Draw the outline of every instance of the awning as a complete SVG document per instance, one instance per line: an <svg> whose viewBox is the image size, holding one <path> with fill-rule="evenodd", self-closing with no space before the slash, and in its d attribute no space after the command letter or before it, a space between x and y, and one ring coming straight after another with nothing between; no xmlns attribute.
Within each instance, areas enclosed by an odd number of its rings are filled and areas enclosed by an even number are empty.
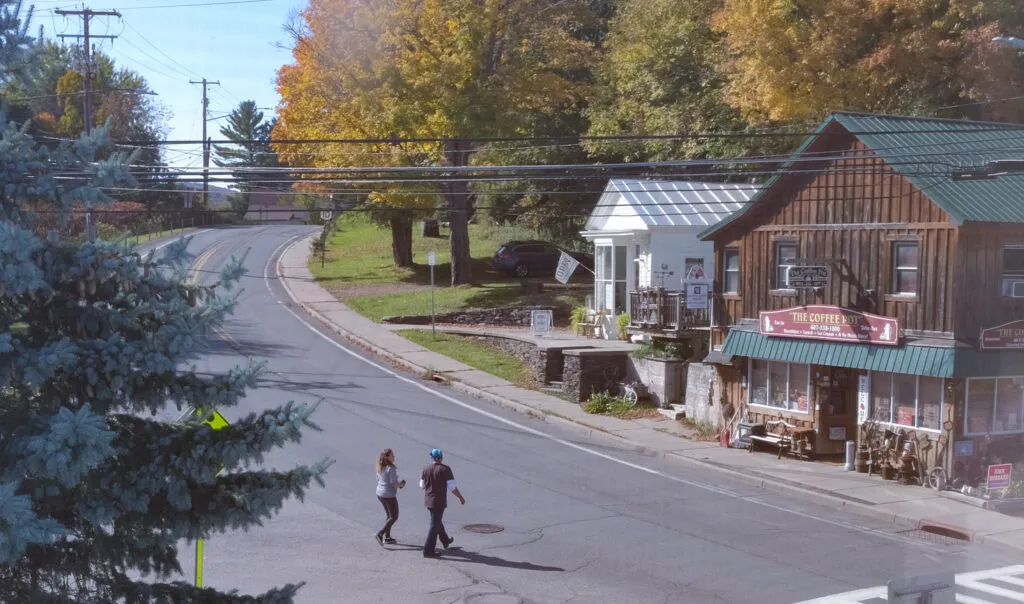
<svg viewBox="0 0 1024 604"><path fill-rule="evenodd" d="M796 363L811 363L820 365L946 378L1024 376L1024 351L981 351L971 348L910 344L894 346L828 342L764 336L756 332L731 329L720 352L730 355Z"/></svg>
<svg viewBox="0 0 1024 604"><path fill-rule="evenodd" d="M734 358L733 355L720 351L716 351L712 350L703 360L704 363L724 365L731 365Z"/></svg>

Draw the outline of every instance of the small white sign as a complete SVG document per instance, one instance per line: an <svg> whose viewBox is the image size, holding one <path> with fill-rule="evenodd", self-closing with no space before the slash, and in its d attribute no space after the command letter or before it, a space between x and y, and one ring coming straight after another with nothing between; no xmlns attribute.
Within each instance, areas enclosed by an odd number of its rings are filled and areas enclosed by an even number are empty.
<svg viewBox="0 0 1024 604"><path fill-rule="evenodd" d="M580 263L574 258L562 250L555 274L556 280L563 284L567 283Z"/></svg>
<svg viewBox="0 0 1024 604"><path fill-rule="evenodd" d="M533 310L531 313L531 334L537 336L543 336L551 331L553 320L553 315L551 310Z"/></svg>
<svg viewBox="0 0 1024 604"><path fill-rule="evenodd" d="M435 266L436 264L436 253L432 251L428 253L428 265L431 266Z"/></svg>
<svg viewBox="0 0 1024 604"><path fill-rule="evenodd" d="M686 283L686 308L691 310L696 309L708 309L708 295L711 283L705 282L690 281Z"/></svg>
<svg viewBox="0 0 1024 604"><path fill-rule="evenodd" d="M869 383L869 377L866 375L860 375L858 378L858 397L857 420L858 425L862 425L867 422L870 412Z"/></svg>

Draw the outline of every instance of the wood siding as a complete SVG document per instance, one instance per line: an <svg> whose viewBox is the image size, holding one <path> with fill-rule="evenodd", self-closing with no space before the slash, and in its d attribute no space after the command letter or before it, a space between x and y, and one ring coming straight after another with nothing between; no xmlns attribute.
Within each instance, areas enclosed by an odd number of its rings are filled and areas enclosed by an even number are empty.
<svg viewBox="0 0 1024 604"><path fill-rule="evenodd" d="M959 339L976 344L982 329L1024 318L1024 298L1003 297L1001 288L1003 265L1002 250L1007 245L1024 245L1024 225L995 226L967 225L960 228L955 267L957 290L962 293L955 299L955 335Z"/></svg>
<svg viewBox="0 0 1024 604"><path fill-rule="evenodd" d="M936 205L851 136L833 143L832 153L845 157L826 164L818 163L816 174L803 177L791 186L775 186L744 219L743 225L725 230L716 242L716 266L722 267L720 255L728 246L740 249L740 287L739 296L716 296L717 325L734 325L744 318L756 318L760 310L774 310L807 304L835 305L897 318L904 331L952 333L954 324L952 271L956 259L957 231L945 213ZM794 294L778 292L775 282L775 244L780 241L795 242L797 258L831 267L829 284L822 291L802 290ZM894 259L891 252L896 241L915 241L919 243L918 294L912 297L893 297ZM716 291L721 292L721 269L716 276Z"/></svg>

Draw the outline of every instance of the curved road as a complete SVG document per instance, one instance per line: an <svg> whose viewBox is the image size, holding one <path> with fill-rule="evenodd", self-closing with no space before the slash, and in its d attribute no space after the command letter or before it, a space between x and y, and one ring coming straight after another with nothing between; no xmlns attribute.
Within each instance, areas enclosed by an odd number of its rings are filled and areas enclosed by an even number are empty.
<svg viewBox="0 0 1024 604"><path fill-rule="evenodd" d="M248 273L237 311L202 359L200 370L223 371L251 357L268 361L266 378L239 408L221 410L228 419L292 400L322 402L315 419L324 431L308 431L302 442L274 453L265 465L282 468L330 457L338 461L328 472L327 489L315 489L304 503L292 502L263 528L217 536L205 544L205 584L253 593L288 582L306 581L300 602L471 602L477 604L527 602L748 602L788 603L884 584L895 576L949 569L958 572L1004 567L1018 560L967 543L947 544L898 533L894 527L868 521L806 501L765 492L713 471L642 454L611 436L519 415L390 370L312 328L293 307L272 270L286 242L314 230L303 226L266 226L201 231L189 246L202 264L196 274L207 280L232 255L246 254ZM416 482L431 447L442 447L468 503L463 507L455 500L444 518L457 546L439 561L419 555L428 520ZM392 533L401 544L382 549L374 539L384 514L374 494L374 463L379 450L394 448L400 475L410 483L399 495L401 516ZM461 530L466 524L501 524L503 532L480 534ZM182 545L185 580L191 580L192 548Z"/></svg>

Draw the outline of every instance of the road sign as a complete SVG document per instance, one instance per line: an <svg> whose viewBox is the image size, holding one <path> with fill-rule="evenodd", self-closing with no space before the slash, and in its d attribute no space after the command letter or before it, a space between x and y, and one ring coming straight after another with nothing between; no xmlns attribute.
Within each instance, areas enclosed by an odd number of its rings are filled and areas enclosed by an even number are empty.
<svg viewBox="0 0 1024 604"><path fill-rule="evenodd" d="M195 582L196 587L202 587L203 583L203 539L198 539L196 543ZM218 411L214 410L211 417L203 422L211 427L215 431L219 430L231 424ZM194 412L198 415L204 415L203 410L198 409Z"/></svg>
<svg viewBox="0 0 1024 604"><path fill-rule="evenodd" d="M436 253L432 251L428 253L428 265L431 266L435 266L436 264Z"/></svg>
<svg viewBox="0 0 1024 604"><path fill-rule="evenodd" d="M326 222L327 221L331 220L333 216L333 212L330 210L324 210L320 212L320 216L321 220Z"/></svg>

